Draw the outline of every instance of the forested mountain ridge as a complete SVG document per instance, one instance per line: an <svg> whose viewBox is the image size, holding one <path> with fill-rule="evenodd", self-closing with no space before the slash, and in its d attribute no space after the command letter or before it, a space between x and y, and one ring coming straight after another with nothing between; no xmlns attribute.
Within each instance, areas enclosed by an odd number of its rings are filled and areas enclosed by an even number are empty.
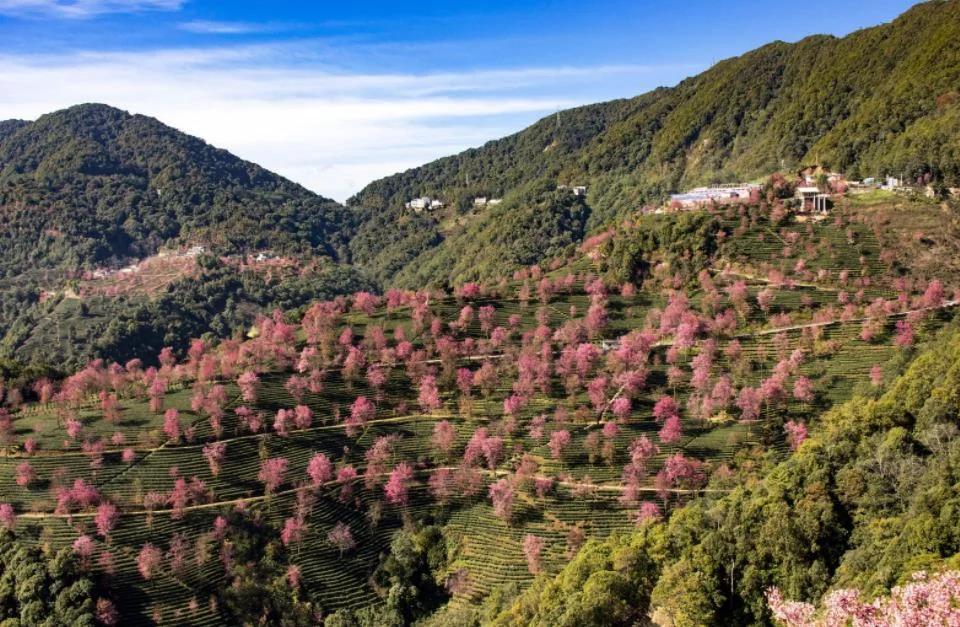
<svg viewBox="0 0 960 627"><path fill-rule="evenodd" d="M189 337L210 334L222 339L247 329L257 315L277 307L293 308L314 299L376 287L346 264L346 245L354 227L354 215L346 208L262 168L150 118L99 104L84 104L45 115L33 122L14 120L0 122L0 292L0 376L12 376L28 363L37 371L78 367L94 358L122 359L136 352L169 346L184 351ZM184 250L197 246L208 252L201 260L185 255L169 255L169 278L152 279L142 262L163 248ZM266 269L259 273L239 269L245 253L257 253L298 268L298 272ZM129 290L117 277L156 283L162 287ZM230 257L234 263L224 266L218 257ZM107 277L100 283L89 280L91 275ZM115 273L123 265L127 274Z"/></svg>
<svg viewBox="0 0 960 627"><path fill-rule="evenodd" d="M263 250L306 253L335 257L341 255L351 229L352 217L343 207L279 176L148 117L130 114L105 105L86 104L45 115L33 122L7 121L0 126L0 220L3 226L0 243L6 253L0 267L0 276L17 274L27 269L72 269L105 265L129 258L145 258L166 244L206 244L223 253Z"/></svg>
<svg viewBox="0 0 960 627"><path fill-rule="evenodd" d="M371 270L378 278L412 285L424 278L461 281L497 274L497 259L526 263L502 244L491 245L470 269L437 273L420 268L445 265L462 238L497 240L488 233L490 220L524 221L516 214L531 213L530 203L512 201L530 185L588 185L588 230L645 203L662 201L667 193L695 185L757 178L776 170L813 162L822 163L853 178L896 173L912 177L928 174L949 184L960 182L960 104L960 2L949 0L919 4L892 22L842 37L812 36L793 44L775 42L723 62L670 88L660 88L637 97L582 107L550 116L516 134L374 182L348 201L363 222L351 245L354 261ZM444 200L446 209L416 214L404 208L404 202L425 195ZM504 204L482 210L489 218L473 220L473 198L503 196ZM551 240L558 228L548 223L528 236Z"/></svg>

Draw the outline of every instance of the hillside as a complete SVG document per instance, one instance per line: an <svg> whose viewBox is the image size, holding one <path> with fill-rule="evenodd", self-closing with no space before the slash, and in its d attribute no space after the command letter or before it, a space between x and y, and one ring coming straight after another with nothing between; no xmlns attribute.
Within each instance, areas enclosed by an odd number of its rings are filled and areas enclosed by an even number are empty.
<svg viewBox="0 0 960 627"><path fill-rule="evenodd" d="M0 133L0 243L6 254L0 264L0 278L21 275L26 271L90 269L149 256L163 246L206 245L221 254L262 250L309 253L336 258L341 254L351 227L351 214L338 205L272 173L145 116L131 114L103 105L86 104L45 115L33 122L5 122Z"/></svg>
<svg viewBox="0 0 960 627"><path fill-rule="evenodd" d="M757 179L784 167L787 171L807 163L822 163L852 179L903 173L909 178L928 174L953 186L959 185L960 86L960 2L949 0L919 4L892 22L842 37L814 36L792 44L776 42L723 62L670 88L661 88L637 97L578 108L549 117L516 134L372 183L348 201L363 223L351 244L353 259L380 279L414 287L429 280L458 282L496 276L504 263L529 264L530 256L514 249L517 241L550 241L540 254L550 258L568 241L644 204L662 202L666 194L699 184ZM562 202L530 203L530 190L558 185L587 185L586 222L579 228L565 228L560 220L540 220L537 213L564 214ZM445 208L416 214L404 208L405 202L424 195L445 201ZM467 267L451 263L465 241L484 249ZM523 229L504 242L494 224L505 221ZM503 204L474 211L474 197L503 197Z"/></svg>
<svg viewBox="0 0 960 627"><path fill-rule="evenodd" d="M346 242L355 225L352 212L262 168L143 115L134 115L103 105L87 104L45 115L32 122L12 120L0 123L0 301L0 375L13 376L29 363L37 372L51 367L63 375L95 358L126 360L134 350L155 352L167 345L184 352L190 338L208 333L223 339L248 328L256 316L277 307L294 308L317 298L377 287L346 265ZM122 267L139 277L141 261L156 256L159 250L170 260L163 279L130 292L121 283L108 292L84 276L114 276ZM235 263L216 270L222 259L238 263L248 253L324 270L304 276L273 273L270 278L236 271ZM198 268L190 247L204 247L206 270Z"/></svg>
<svg viewBox="0 0 960 627"><path fill-rule="evenodd" d="M6 382L0 430L8 454L0 458L0 521L20 543L52 552L68 546L103 603L116 608L124 624L239 624L256 615L267 624L306 625L518 624L629 625L657 606L682 624L750 624L769 620L764 587L778 584L790 598L815 599L833 584L853 582L872 593L921 566L940 567L958 551L946 526L924 545L861 537L884 510L903 516L904 528L924 525L908 499L918 485L935 515L947 516L954 484L943 462L954 408L955 294L904 265L852 208L839 210L833 221L806 224L758 204L710 212L647 216L610 231L552 270L535 266L488 284L466 284L454 293L389 291L383 298L362 292L259 320L245 341L193 342L184 359L162 350L155 369L134 360L124 364L92 363L68 379ZM842 480L822 486L823 464L846 468ZM861 411L866 411L864 449L847 429L859 429ZM764 549L772 537L784 543L773 558ZM939 207L913 207L919 216L938 215ZM689 572L704 565L703 587ZM741 553L737 537L754 543Z"/></svg>

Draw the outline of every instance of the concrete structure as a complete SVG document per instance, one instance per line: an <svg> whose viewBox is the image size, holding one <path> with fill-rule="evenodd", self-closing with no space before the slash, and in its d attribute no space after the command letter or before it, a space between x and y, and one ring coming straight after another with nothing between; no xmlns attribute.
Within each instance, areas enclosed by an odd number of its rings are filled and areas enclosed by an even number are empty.
<svg viewBox="0 0 960 627"><path fill-rule="evenodd" d="M572 189L574 196L587 196L587 186L574 186Z"/></svg>
<svg viewBox="0 0 960 627"><path fill-rule="evenodd" d="M702 204L712 203L725 204L748 198L755 192L759 193L761 186L757 184L746 183L717 185L709 187L699 187L680 194L671 195L671 203L675 202L687 208Z"/></svg>
<svg viewBox="0 0 960 627"><path fill-rule="evenodd" d="M800 202L800 207L802 211L807 211L817 213L827 213L827 201L829 198L829 194L823 193L816 187L798 187L796 191L796 197Z"/></svg>
<svg viewBox="0 0 960 627"><path fill-rule="evenodd" d="M426 209L436 209L441 208L445 205L442 201L428 197L422 197L420 198L416 198L406 203L405 202L405 207L413 210L418 213Z"/></svg>

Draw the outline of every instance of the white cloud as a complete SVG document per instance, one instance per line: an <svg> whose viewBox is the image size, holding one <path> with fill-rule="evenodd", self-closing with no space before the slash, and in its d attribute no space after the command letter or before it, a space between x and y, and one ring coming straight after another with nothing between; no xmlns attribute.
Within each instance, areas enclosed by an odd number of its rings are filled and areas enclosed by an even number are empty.
<svg viewBox="0 0 960 627"><path fill-rule="evenodd" d="M83 102L102 102L153 117L286 176L322 194L343 200L372 180L515 131L556 108L581 104L572 87L589 90L606 82L633 81L659 69L643 66L552 67L417 74L405 73L345 73L318 62L290 64L290 50L268 45L169 50L118 54L91 52L66 55L0 55L0 119L15 117L32 119L43 113ZM625 95L642 91L627 88Z"/></svg>
<svg viewBox="0 0 960 627"><path fill-rule="evenodd" d="M271 33L283 30L283 26L276 24L259 24L247 22L226 21L192 20L194 21L182 22L178 26L181 30L201 34L228 35L238 35L260 33Z"/></svg>
<svg viewBox="0 0 960 627"><path fill-rule="evenodd" d="M113 13L128 13L157 10L164 11L175 11L180 9L186 0L0 0L0 14L15 15L25 15L36 14L66 18L87 18L99 15Z"/></svg>

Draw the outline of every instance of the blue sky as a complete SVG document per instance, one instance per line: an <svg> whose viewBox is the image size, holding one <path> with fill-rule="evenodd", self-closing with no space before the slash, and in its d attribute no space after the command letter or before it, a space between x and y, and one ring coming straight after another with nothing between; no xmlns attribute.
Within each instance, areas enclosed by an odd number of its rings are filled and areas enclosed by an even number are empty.
<svg viewBox="0 0 960 627"><path fill-rule="evenodd" d="M323 194L342 200L372 180L516 131L556 109L642 93L660 85L670 85L715 63L773 40L794 41L814 33L842 34L891 20L913 3L896 0L779 2L648 2L643 0L440 2L353 1L271 2L181 0L0 0L0 118L31 118L74 103L95 101L150 115L268 167Z"/></svg>

